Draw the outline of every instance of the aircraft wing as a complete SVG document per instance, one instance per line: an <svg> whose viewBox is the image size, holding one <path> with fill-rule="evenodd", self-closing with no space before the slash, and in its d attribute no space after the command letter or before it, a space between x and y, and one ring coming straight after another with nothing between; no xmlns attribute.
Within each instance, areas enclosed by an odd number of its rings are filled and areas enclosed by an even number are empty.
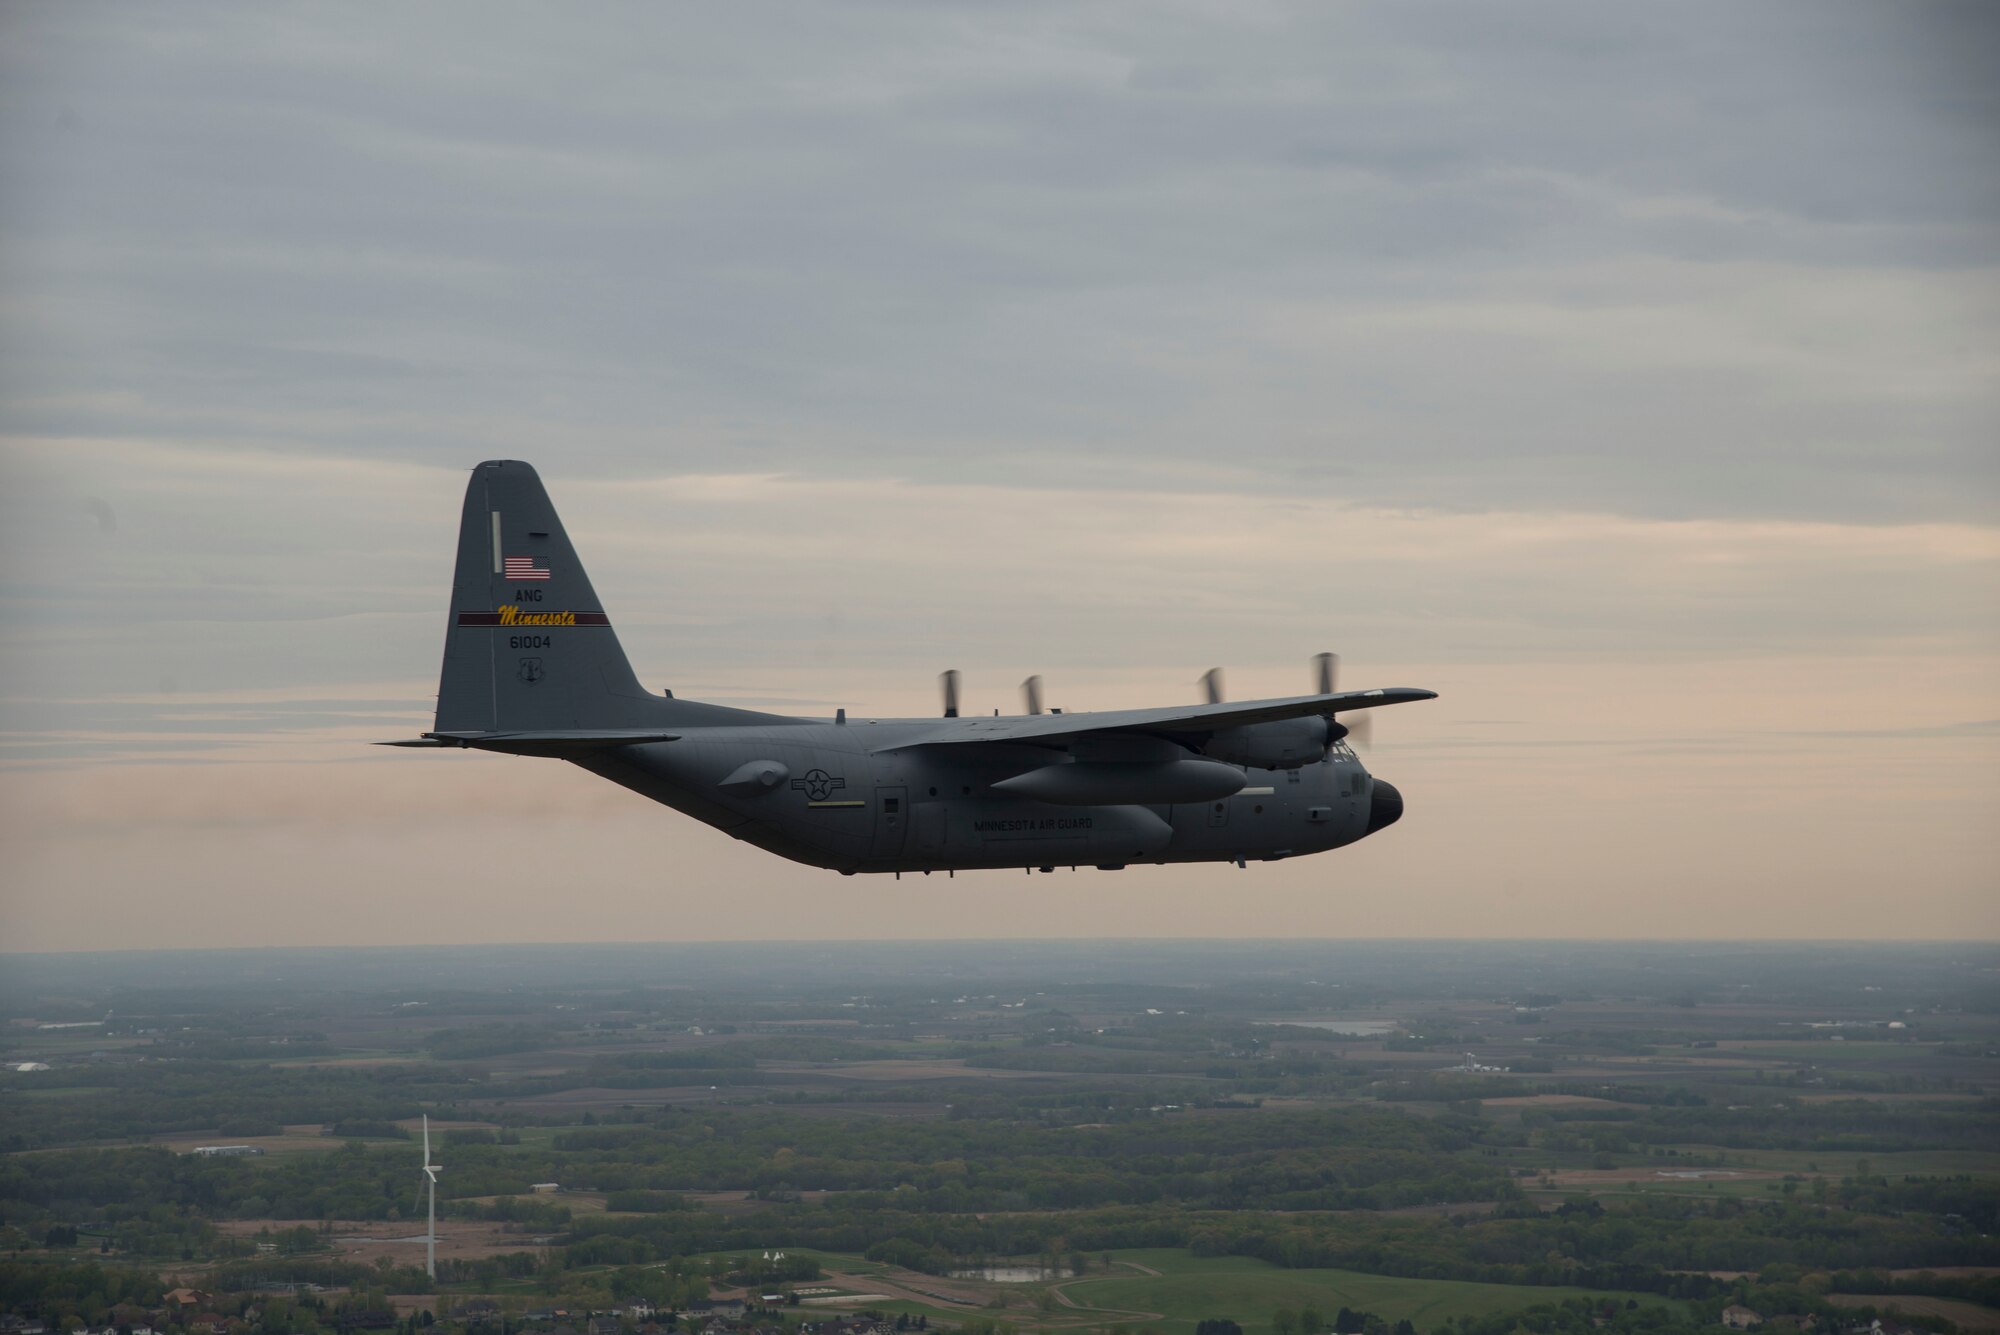
<svg viewBox="0 0 2000 1335"><path fill-rule="evenodd" d="M1120 732L1165 735L1213 732L1244 725L1315 716L1435 698L1437 692L1416 688L1390 688L1252 701L1104 712L939 720L934 731L878 749L896 750L917 746L987 743L1045 744L1087 734Z"/></svg>
<svg viewBox="0 0 2000 1335"><path fill-rule="evenodd" d="M455 731L424 733L419 738L394 740L375 744L402 747L455 747L481 749L513 754L563 757L606 748L680 740L681 734L654 730L570 729L566 730Z"/></svg>

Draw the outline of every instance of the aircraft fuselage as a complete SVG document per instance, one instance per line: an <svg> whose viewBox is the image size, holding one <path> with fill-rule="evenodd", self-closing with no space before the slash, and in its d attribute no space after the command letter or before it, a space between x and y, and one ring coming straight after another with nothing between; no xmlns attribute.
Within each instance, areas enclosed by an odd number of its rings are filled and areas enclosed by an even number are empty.
<svg viewBox="0 0 2000 1335"><path fill-rule="evenodd" d="M791 860L848 873L1070 866L1120 867L1137 863L1270 860L1319 852L1354 842L1399 817L1402 799L1392 786L1369 775L1347 745L1335 744L1322 760L1289 769L1242 768L1244 787L1216 801L1062 806L994 790L994 783L1063 759L1046 748L988 744L975 750L921 745L894 750L901 736L935 735L937 719L689 729L678 741L592 752L574 763L748 842ZM746 793L725 791L724 784L748 765L770 766L779 777Z"/></svg>

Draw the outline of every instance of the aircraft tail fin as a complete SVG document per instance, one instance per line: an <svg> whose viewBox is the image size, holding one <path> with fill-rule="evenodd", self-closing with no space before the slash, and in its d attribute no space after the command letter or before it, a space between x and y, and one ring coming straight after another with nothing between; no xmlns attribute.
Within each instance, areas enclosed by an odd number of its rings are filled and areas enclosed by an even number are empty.
<svg viewBox="0 0 2000 1335"><path fill-rule="evenodd" d="M662 725L671 702L647 693L636 678L587 575L534 468L519 461L487 461L474 468L465 496L436 713L437 733L556 732L567 730L641 730Z"/></svg>

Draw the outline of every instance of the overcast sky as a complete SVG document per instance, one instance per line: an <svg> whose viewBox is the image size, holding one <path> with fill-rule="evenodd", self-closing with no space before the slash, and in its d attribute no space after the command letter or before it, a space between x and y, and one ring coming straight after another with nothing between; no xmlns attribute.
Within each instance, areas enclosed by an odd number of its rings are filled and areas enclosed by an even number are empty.
<svg viewBox="0 0 2000 1335"><path fill-rule="evenodd" d="M0 10L0 673L0 949L441 941L1034 934L2000 937L2000 54L2000 10L1981 4L1579 4L398 6L15 3ZM1008 707L1029 671L1072 710L1181 702L1215 663L1236 697L1301 691L1315 650L1342 651L1349 685L1418 685L1443 696L1381 717L1369 765L1406 794L1403 824L1352 849L1272 867L853 880L780 862L558 762L368 748L427 727L465 470L494 456L530 459L542 472L643 680L684 695L801 713L932 713L938 670L963 669L971 708Z"/></svg>

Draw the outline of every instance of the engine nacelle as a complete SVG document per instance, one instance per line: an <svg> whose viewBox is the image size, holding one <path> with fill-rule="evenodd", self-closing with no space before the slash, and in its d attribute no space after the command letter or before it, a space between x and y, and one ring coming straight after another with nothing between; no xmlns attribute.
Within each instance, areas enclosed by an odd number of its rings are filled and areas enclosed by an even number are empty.
<svg viewBox="0 0 2000 1335"><path fill-rule="evenodd" d="M1345 735L1346 728L1323 717L1311 716L1241 726L1217 731L1201 749L1202 754L1212 758L1260 769L1293 769L1323 760L1328 743Z"/></svg>

